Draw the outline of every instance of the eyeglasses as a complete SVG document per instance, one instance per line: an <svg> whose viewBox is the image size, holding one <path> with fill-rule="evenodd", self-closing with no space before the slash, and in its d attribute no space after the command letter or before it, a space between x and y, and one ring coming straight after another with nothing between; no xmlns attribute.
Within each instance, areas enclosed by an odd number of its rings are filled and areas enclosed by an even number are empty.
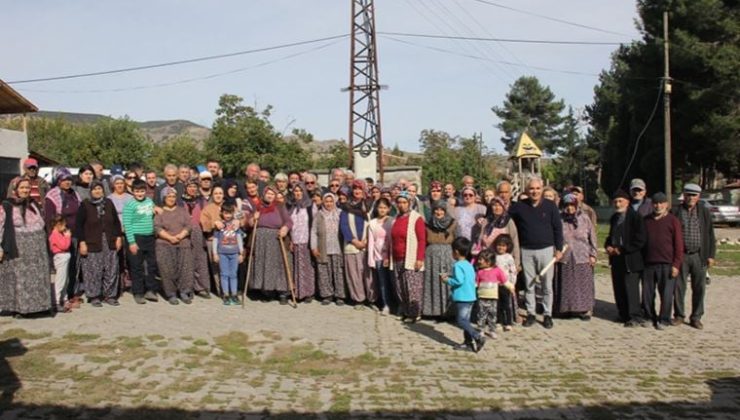
<svg viewBox="0 0 740 420"><path fill-rule="evenodd" d="M310 182L305 182L306 185L313 185L316 183L312 181Z"/></svg>
<svg viewBox="0 0 740 420"><path fill-rule="evenodd" d="M442 192L442 190L440 189L432 189L431 192Z"/></svg>
<svg viewBox="0 0 740 420"><path fill-rule="evenodd" d="M330 184L330 187L339 187L339 184Z"/></svg>
<svg viewBox="0 0 740 420"><path fill-rule="evenodd" d="M473 197L476 195L472 194L463 194L463 197Z"/></svg>
<svg viewBox="0 0 740 420"><path fill-rule="evenodd" d="M209 182L213 180L210 178L202 178L199 180L204 181L209 181Z"/></svg>
<svg viewBox="0 0 740 420"><path fill-rule="evenodd" d="M129 176L125 178L128 180L135 180L136 178L136 176Z"/></svg>

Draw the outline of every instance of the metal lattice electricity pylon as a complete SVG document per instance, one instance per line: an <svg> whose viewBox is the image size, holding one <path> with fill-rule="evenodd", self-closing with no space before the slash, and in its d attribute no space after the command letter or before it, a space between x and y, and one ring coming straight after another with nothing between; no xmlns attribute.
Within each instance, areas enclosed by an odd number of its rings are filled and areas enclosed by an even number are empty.
<svg viewBox="0 0 740 420"><path fill-rule="evenodd" d="M350 94L349 146L350 166L353 166L355 152L362 157L369 157L376 153L377 159L377 167L382 181L383 175L383 150L381 134L381 125L379 92L381 88L378 77L378 67L375 25L375 9L373 0L352 0L351 60L351 70L349 90Z"/></svg>

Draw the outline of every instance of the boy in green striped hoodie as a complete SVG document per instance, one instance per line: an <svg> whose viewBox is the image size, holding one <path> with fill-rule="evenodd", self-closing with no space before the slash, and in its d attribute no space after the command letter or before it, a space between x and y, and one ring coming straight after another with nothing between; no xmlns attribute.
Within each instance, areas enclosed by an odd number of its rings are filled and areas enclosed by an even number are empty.
<svg viewBox="0 0 740 420"><path fill-rule="evenodd" d="M155 240L153 223L154 215L154 202L146 196L146 183L141 180L135 180L132 186L134 200L128 201L124 207L122 215L123 225L128 246L129 262L132 281L131 289L137 304L145 304L147 300L154 302L158 301L157 292L159 288L155 278L156 267L155 248Z"/></svg>

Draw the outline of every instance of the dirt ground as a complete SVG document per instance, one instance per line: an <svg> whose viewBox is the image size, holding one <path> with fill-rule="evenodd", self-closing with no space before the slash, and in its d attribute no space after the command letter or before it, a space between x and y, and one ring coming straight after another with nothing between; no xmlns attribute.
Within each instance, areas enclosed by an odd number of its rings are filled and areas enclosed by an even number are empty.
<svg viewBox="0 0 740 420"><path fill-rule="evenodd" d="M740 278L716 277L709 286L704 331L684 325L657 332L654 328L626 328L616 323L610 281L601 275L597 280L597 304L593 320L556 319L554 328L548 331L540 325L501 333L478 354L453 350L451 344L461 341L461 331L451 324L427 320L410 326L371 310L309 304L293 309L270 302L248 301L246 308L222 306L218 300L198 300L189 306L171 306L164 302L139 306L127 295L119 308L86 306L75 312L51 318L27 319L0 318L0 419L41 418L189 418L208 419L317 417L468 418L736 418L740 410L740 320L736 315Z"/></svg>

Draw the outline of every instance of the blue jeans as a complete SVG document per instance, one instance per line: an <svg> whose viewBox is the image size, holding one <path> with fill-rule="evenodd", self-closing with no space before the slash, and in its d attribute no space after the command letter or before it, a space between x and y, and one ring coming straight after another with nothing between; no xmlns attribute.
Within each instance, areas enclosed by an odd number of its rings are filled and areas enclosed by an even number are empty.
<svg viewBox="0 0 740 420"><path fill-rule="evenodd" d="M474 339L480 339L480 333L471 325L470 320L472 309L475 303L476 302L455 302L456 308L456 317L457 325L464 330L464 339L467 344Z"/></svg>
<svg viewBox="0 0 740 420"><path fill-rule="evenodd" d="M239 261L239 254L219 254L219 263L222 292L224 296L231 295L238 295L237 286L237 276Z"/></svg>
<svg viewBox="0 0 740 420"><path fill-rule="evenodd" d="M384 267L382 261L376 261L373 273L376 277L376 281L378 285L380 293L380 298L379 307L382 309L389 306L389 301L391 282L391 272L388 267Z"/></svg>

